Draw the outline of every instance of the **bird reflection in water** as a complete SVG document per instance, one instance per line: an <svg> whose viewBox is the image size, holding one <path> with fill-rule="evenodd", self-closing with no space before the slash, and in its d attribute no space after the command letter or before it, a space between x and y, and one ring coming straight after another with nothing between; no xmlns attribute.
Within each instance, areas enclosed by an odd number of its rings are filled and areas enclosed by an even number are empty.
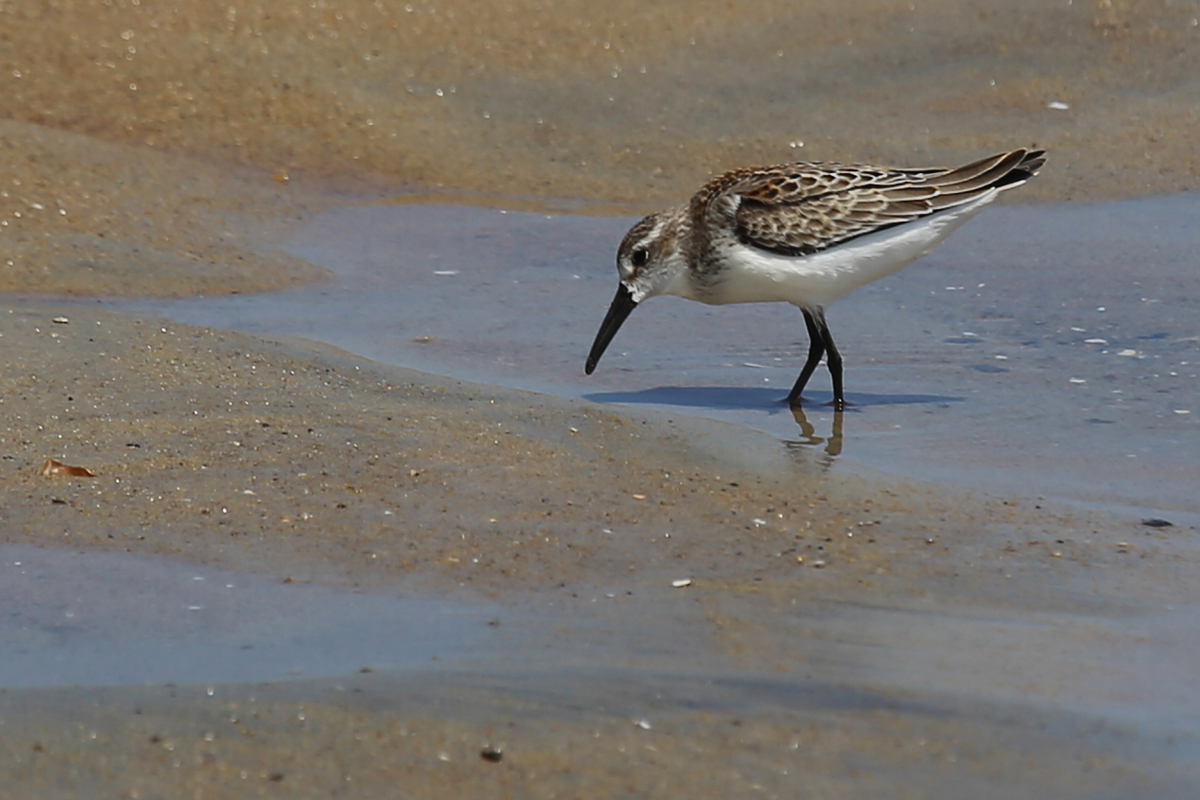
<svg viewBox="0 0 1200 800"><path fill-rule="evenodd" d="M808 419L802 408L794 404L790 409L800 429L800 438L793 440L785 440L785 445L792 450L799 450L803 448L823 446L823 452L831 458L822 465L827 467L832 464L832 458L839 456L842 452L843 442L843 420L844 414L841 410L833 412L832 428L829 437L817 436L815 427Z"/></svg>

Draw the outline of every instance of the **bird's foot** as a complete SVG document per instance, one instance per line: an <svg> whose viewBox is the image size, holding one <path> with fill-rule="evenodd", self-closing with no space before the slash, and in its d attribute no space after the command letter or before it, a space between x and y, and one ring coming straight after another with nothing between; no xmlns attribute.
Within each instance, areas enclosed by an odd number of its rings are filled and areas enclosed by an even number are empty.
<svg viewBox="0 0 1200 800"><path fill-rule="evenodd" d="M855 405L843 399L834 398L822 405L832 408L835 411L843 411ZM802 408L805 399L798 395L795 396L789 396L782 401L786 403L793 409Z"/></svg>

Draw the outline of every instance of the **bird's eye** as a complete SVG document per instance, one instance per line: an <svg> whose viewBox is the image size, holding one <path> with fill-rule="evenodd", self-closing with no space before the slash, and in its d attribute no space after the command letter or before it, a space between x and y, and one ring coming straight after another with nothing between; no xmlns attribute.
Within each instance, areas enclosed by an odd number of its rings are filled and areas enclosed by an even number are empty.
<svg viewBox="0 0 1200 800"><path fill-rule="evenodd" d="M647 264L649 255L648 250L643 248L639 248L634 250L631 257L631 263L635 268L639 268L643 267Z"/></svg>

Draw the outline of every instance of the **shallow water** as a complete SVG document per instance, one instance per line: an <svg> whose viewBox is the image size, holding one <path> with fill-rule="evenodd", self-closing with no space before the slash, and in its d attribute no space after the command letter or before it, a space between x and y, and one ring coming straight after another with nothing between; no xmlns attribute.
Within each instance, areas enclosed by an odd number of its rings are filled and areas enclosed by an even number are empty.
<svg viewBox="0 0 1200 800"><path fill-rule="evenodd" d="M709 308L673 298L656 299L633 313L593 376L583 376L582 363L616 286L611 252L631 220L447 205L364 205L331 212L292 238L291 251L337 272L330 283L274 294L132 304L184 322L320 340L374 359L474 381L718 419L768 431L785 447L823 451L832 469L879 468L896 474L1113 507L1136 516L1163 516L1181 524L1198 518L1200 375L1200 274L1195 265L1200 195L1101 205L995 208L973 221L938 250L897 275L861 290L828 313L847 363L847 395L854 407L839 417L820 404L830 397L825 369L814 375L804 414L795 416L782 402L808 349L799 312L782 304ZM616 585L564 606L547 597L505 600L523 619L482 634L450 626L460 645L434 667L438 671L481 669L518 693L549 691L606 704L607 681L689 708L784 708L847 718L864 709L886 709L906 720L942 720L950 738L976 749L966 763L1000 769L1008 739L1033 749L1038 730L1097 752L1112 748L1126 768L1191 773L1200 747L1200 707L1191 685L1200 616L1191 596L1161 606L1151 585L1119 593L1125 612L1108 614L1120 578L1090 571L1077 610L1038 611L912 603L873 608L844 602L809 602L769 611L735 594L703 593L707 607L668 587L628 598ZM378 645L347 605L347 637L339 643L351 672ZM740 659L706 620L713 615L765 627L744 633L755 652ZM391 656L402 669L422 669L417 661ZM303 625L283 609L281 626ZM387 600L403 620L406 601Z"/></svg>
<svg viewBox="0 0 1200 800"><path fill-rule="evenodd" d="M190 323L317 339L377 360L474 381L721 419L770 432L793 447L812 447L896 474L1004 491L1052 496L1184 521L1200 520L1200 267L1199 194L1108 204L993 208L930 255L896 275L864 288L828 311L829 322L847 363L847 398L854 406L839 419L828 408L828 373L821 367L810 382L804 415L796 416L782 403L808 348L799 312L783 303L709 308L675 298L655 298L633 313L590 378L581 365L615 288L613 249L631 220L440 205L363 205L329 212L292 238L290 251L337 272L334 282L281 293L136 304Z"/></svg>
<svg viewBox="0 0 1200 800"><path fill-rule="evenodd" d="M667 679L688 705L752 708L764 703L822 709L831 692L851 704L884 705L918 718L937 708L947 716L983 716L998 729L1014 720L1069 714L1127 726L1143 743L1177 737L1162 753L1173 760L1199 751L1200 697L1194 690L1191 666L1200 655L1200 614L1190 606L1168 605L1134 614L1004 613L982 607L941 608L912 603L884 607L810 600L771 613L773 643L749 663L720 644L698 619L710 611L697 606L691 592L665 587L634 592L595 590L566 605L544 596L492 605L474 600L352 592L302 584L279 583L158 558L51 550L0 545L0 601L8 611L0 621L0 688L176 683L205 685L318 678L368 671L491 675L514 685L536 674L578 697L591 696L610 679L648 686ZM737 597L711 598L722 615L739 616L749 611Z"/></svg>
<svg viewBox="0 0 1200 800"><path fill-rule="evenodd" d="M192 266L224 263L244 227L209 228L231 206L204 196L212 174L193 161L167 168L141 144L221 159L241 152L251 184L272 172L297 193L311 171L477 189L603 197L680 196L697 180L696 165L754 163L782 152L915 163L1036 140L1063 166L1022 190L1023 197L1122 196L1197 185L1193 148L1197 103L1195 9L1179 3L1025 3L844 4L769 4L751 13L724 5L632 4L587 14L572 6L469 7L458 25L443 3L380 25L375 6L237 8L192 9L187 15L138 3L42 13L13 38L11 116L140 145L120 154L38 131L6 168L8 236L56 246L23 259L78 292L81 250L55 226L74 219L85 266L123 288L186 291ZM293 239L292 251L339 272L337 282L293 292L142 306L197 323L320 339L376 359L473 380L716 418L759 428L841 470L865 463L899 474L1111 506L1138 515L1197 521L1200 279L1196 266L1196 196L1109 205L992 209L911 269L849 297L828 315L847 362L851 410L838 419L827 410L828 374L817 371L801 421L780 404L808 349L798 312L788 307L708 308L660 298L632 316L591 378L581 365L616 284L611 255L629 221L445 206L363 206L330 213ZM782 609L708 587L627 595L615 585L570 603L505 596L500 610L477 599L379 596L263 581L159 560L0 548L0 687L163 681L212 683L352 674L364 666L443 676L473 668L523 696L522 728L541 699L577 721L589 704L662 726L653 711L722 708L740 716L801 709L824 740L835 718L863 723L831 768L806 748L788 761L792 784L761 796L1192 797L1200 761L1200 709L1193 679L1200 633L1195 593L1165 608L1134 566L1088 568L1077 593L1099 603L1125 601L1139 611L1106 616L1085 603L1073 613L819 603ZM67 747L110 779L153 770L158 753L106 753L72 717ZM695 774L722 763L753 776L771 742L738 737L723 749L692 749ZM714 644L714 610L757 631ZM64 197L70 216L31 213L34 190ZM187 784L176 759L166 794L212 785L214 765ZM571 782L613 757L597 748L572 764ZM45 767L59 793L80 762L61 759ZM555 773L524 760L514 746L509 765L548 784ZM327 742L336 759L353 749L361 728ZM624 793L648 781L610 760ZM304 753L305 734L288 726L284 754ZM922 759L929 728L952 746ZM119 37L127 57L94 60ZM723 656L744 642L756 647L738 664ZM86 254L131 251L112 264ZM31 691L36 726L46 694ZM696 727L672 732L689 747ZM888 727L891 712L917 725Z"/></svg>
<svg viewBox="0 0 1200 800"><path fill-rule="evenodd" d="M165 559L93 553L77 553L0 544L0 602L6 611L0 625L0 686L10 688L147 683L214 683L255 682L351 674L365 668L414 668L441 658L462 658L490 647L495 637L487 623L497 617L498 607L427 598L357 594L323 587L268 582L260 578L186 565Z"/></svg>

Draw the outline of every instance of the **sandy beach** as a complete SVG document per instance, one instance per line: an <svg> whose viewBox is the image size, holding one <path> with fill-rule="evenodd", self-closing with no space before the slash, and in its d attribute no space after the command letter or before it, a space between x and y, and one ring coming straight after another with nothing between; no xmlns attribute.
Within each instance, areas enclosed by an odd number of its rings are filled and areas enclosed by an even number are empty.
<svg viewBox="0 0 1200 800"><path fill-rule="evenodd" d="M979 3L657 4L248 4L115 2L0 5L0 291L0 544L21 553L104 554L248 576L285 590L444 598L491 608L467 657L425 667L257 682L0 688L0 774L3 797L730 797L956 797L1185 797L1197 781L1197 732L1182 676L1123 657L1148 641L1178 643L1185 628L1141 628L1127 620L1197 603L1195 529L1005 492L981 492L874 473L829 471L829 458L732 425L506 389L382 364L319 343L180 324L156 314L117 313L88 299L247 294L328 281L331 273L282 249L286 239L328 209L398 198L518 208L567 199L615 213L681 200L709 175L727 167L804 158L926 165L1031 143L1051 150L1051 165L1012 202L1102 201L1200 188L1194 140L1200 97L1200 3ZM0 642L12 652L77 631L61 611L103 619L118 601L100 592L88 602L19 588L11 572L0 590L25 633ZM1180 691L1179 717L1138 725L1133 708L1168 706ZM138 632L138 611L112 612L113 640ZM91 471L91 477L38 474L47 458ZM873 650L896 672L855 672Z"/></svg>

